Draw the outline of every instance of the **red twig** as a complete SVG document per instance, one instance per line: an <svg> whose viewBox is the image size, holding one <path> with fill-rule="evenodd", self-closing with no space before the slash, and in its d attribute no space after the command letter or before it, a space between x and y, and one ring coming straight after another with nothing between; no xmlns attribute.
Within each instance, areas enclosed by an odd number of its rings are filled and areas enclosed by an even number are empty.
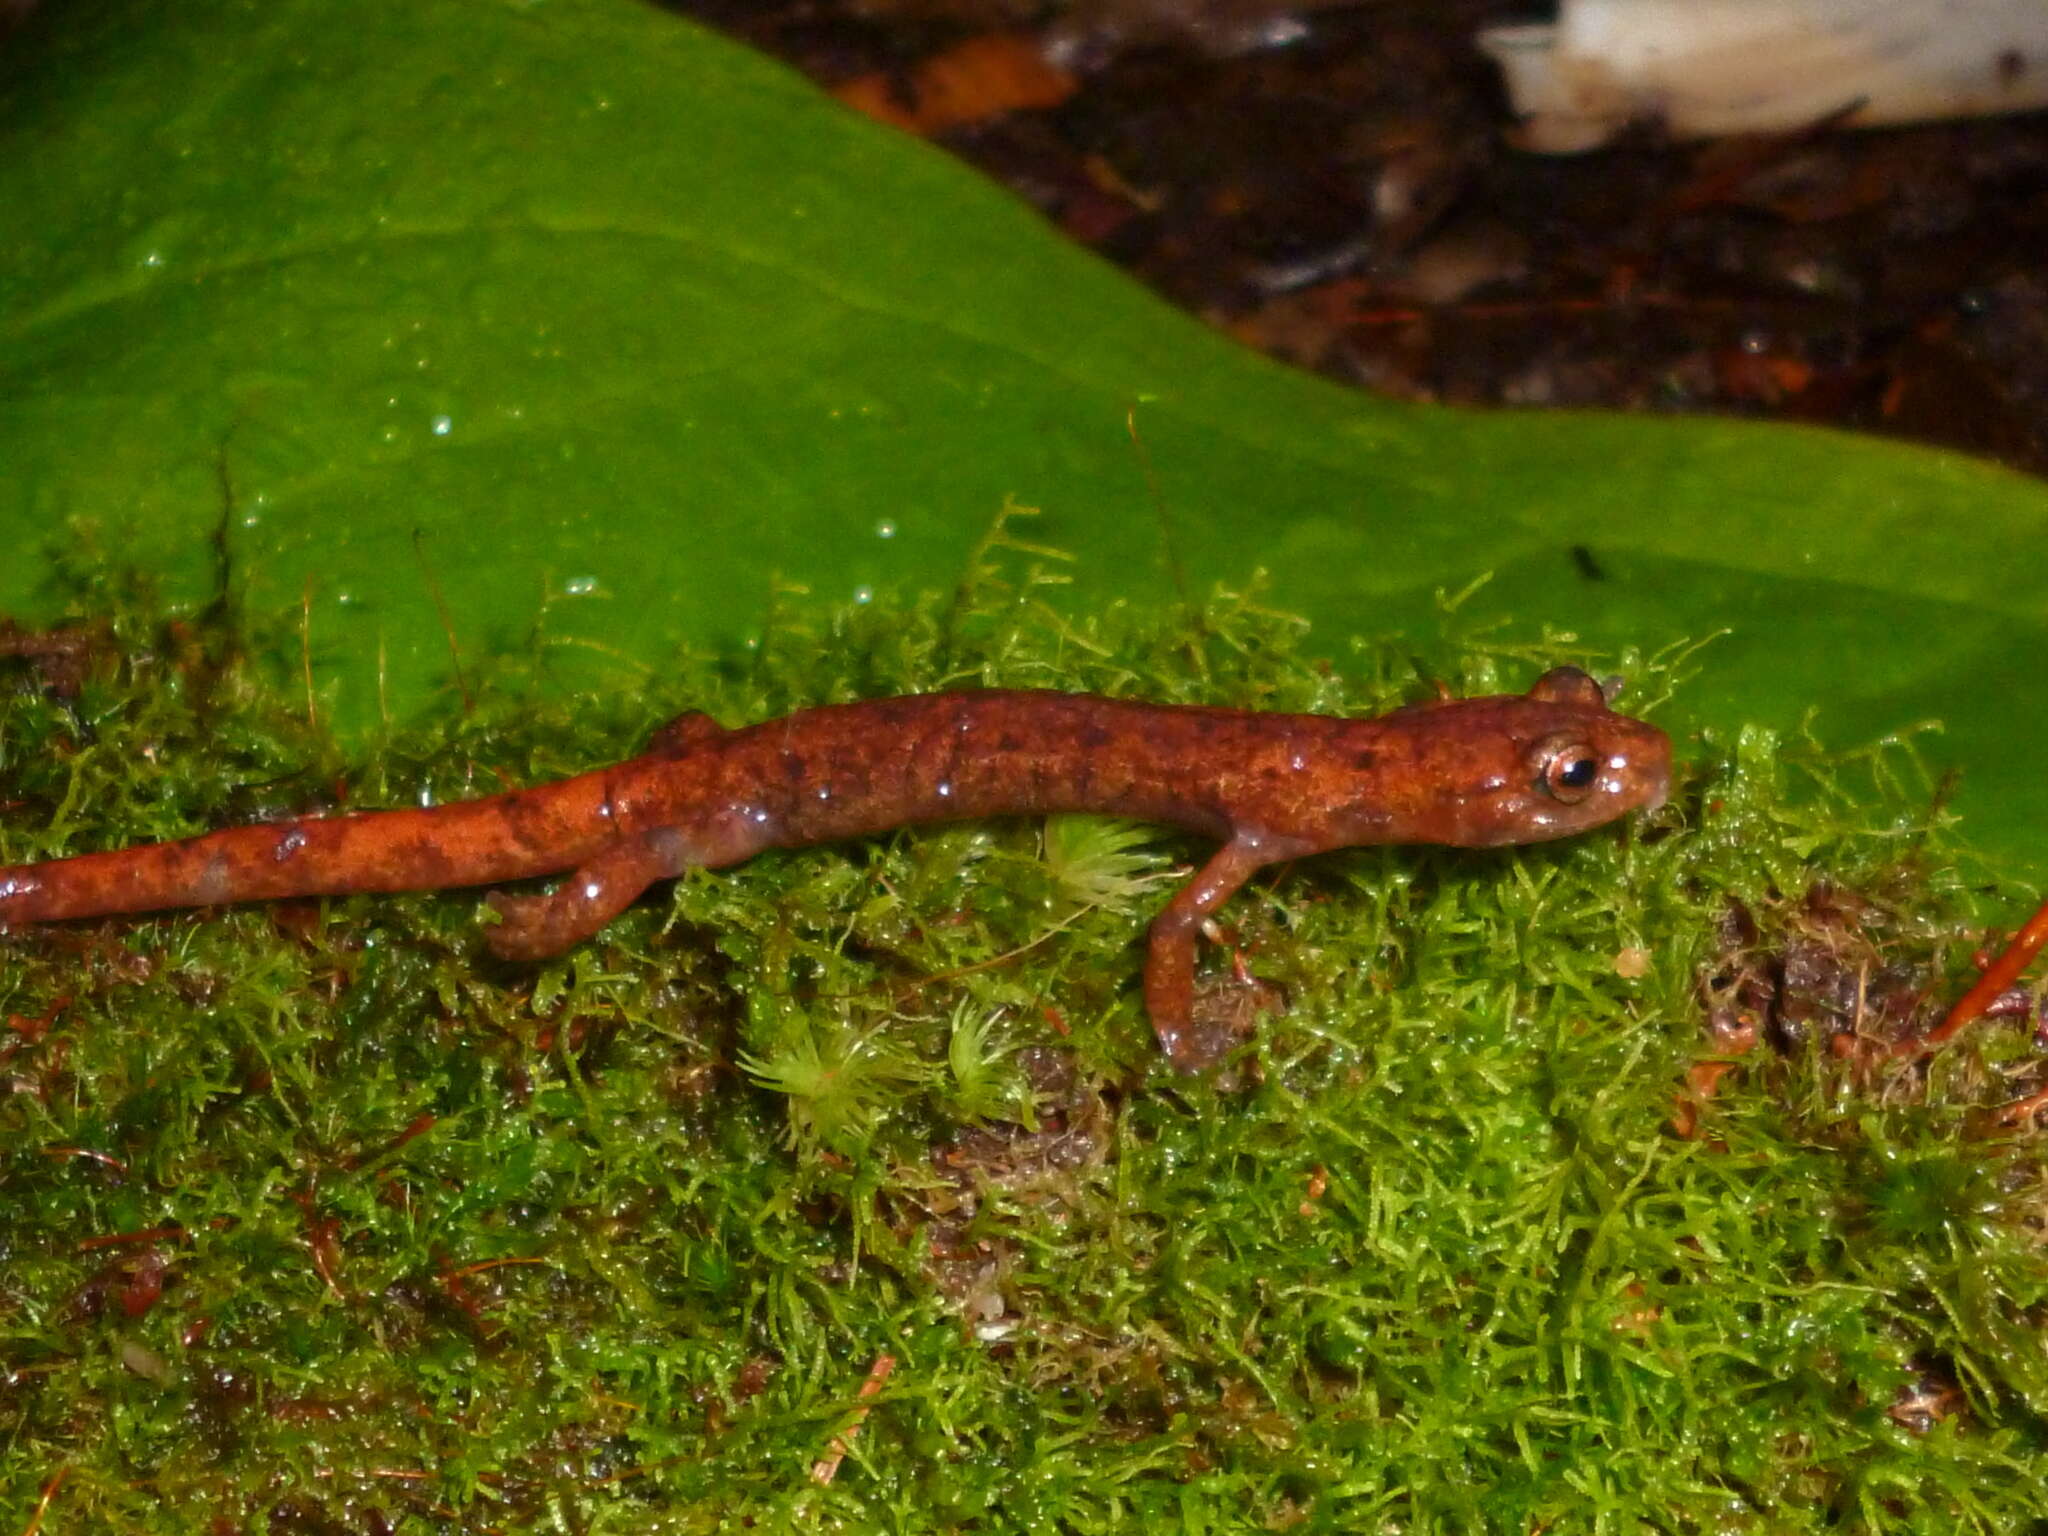
<svg viewBox="0 0 2048 1536"><path fill-rule="evenodd" d="M56 1494L71 1474L71 1466L60 1466L44 1483L30 1519L23 1529L22 1536L37 1536L49 1507Z"/></svg>
<svg viewBox="0 0 2048 1536"><path fill-rule="evenodd" d="M2004 1107L1996 1118L1999 1125L2009 1128L2019 1128L2025 1126L2033 1116L2048 1107L2048 1086Z"/></svg>
<svg viewBox="0 0 2048 1536"><path fill-rule="evenodd" d="M877 1357L857 1394L858 1403L846 1428L834 1438L825 1456L816 1461L811 1470L811 1477L816 1483L827 1484L833 1480L850 1447L851 1442L869 1412L868 1401L877 1394L896 1364L893 1356L885 1353Z"/></svg>
<svg viewBox="0 0 2048 1536"><path fill-rule="evenodd" d="M1921 1051L1930 1051L1939 1047L1988 1010L2004 991L2016 981L2048 941L2048 902L2044 902L2018 931L2007 947L1987 969L1973 987L1951 1008L1941 1024L1924 1036L1919 1043Z"/></svg>

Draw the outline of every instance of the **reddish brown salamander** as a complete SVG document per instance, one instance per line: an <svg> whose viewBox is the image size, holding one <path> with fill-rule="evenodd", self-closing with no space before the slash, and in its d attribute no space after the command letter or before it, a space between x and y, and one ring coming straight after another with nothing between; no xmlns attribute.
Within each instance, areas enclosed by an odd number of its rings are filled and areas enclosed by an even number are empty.
<svg viewBox="0 0 2048 1536"><path fill-rule="evenodd" d="M292 897L485 885L572 872L552 894L488 897L501 919L485 936L499 956L523 961L555 954L597 933L654 882L700 867L732 866L765 851L871 835L904 825L1003 815L1087 812L1169 824L1223 843L1151 924L1143 994L1162 1048L1184 1070L1206 1064L1192 1033L1195 939L1202 924L1263 865L1347 846L1406 843L1485 847L1564 838L1665 799L1671 746L1661 730L1612 710L1592 677L1566 666L1547 673L1526 694L1437 701L1366 719L1158 705L1048 692L989 690L909 696L814 708L731 731L701 713L663 727L641 757L554 783L439 807L375 811L230 829L179 841L0 869L0 927L99 915Z"/></svg>

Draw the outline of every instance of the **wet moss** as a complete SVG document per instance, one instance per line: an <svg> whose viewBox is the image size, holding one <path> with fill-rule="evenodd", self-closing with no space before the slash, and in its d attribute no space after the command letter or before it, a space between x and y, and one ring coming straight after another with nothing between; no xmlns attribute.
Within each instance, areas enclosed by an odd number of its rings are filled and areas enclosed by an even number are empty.
<svg viewBox="0 0 2048 1536"><path fill-rule="evenodd" d="M1695 739L1671 805L1638 825L1525 851L1365 850L1313 860L1258 882L1227 909L1230 943L1266 989L1244 1008L1251 1041L1224 1073L1184 1080L1158 1061L1137 997L1143 927L1199 844L1113 824L990 822L788 854L676 882L578 952L537 968L498 965L481 949L474 892L346 900L54 927L0 939L0 1435L3 1506L50 1529L476 1530L682 1531L806 1520L862 1529L1082 1532L1117 1529L2035 1531L2048 1500L2048 1189L2038 1131L1997 1127L1990 1110L2039 1086L2045 1066L2024 1027L1985 1026L1928 1067L1878 1047L1924 1021L1967 967L1983 885L1901 747L1841 760L1752 732ZM257 815L451 798L574 771L634 751L658 720L697 707L735 724L825 699L992 683L1367 713L1427 691L1404 645L1318 659L1295 622L1226 594L1199 615L1059 615L1020 555L940 601L831 608L790 597L756 645L677 661L645 697L550 704L526 659L466 658L487 705L344 752L304 709L253 686L230 638L120 596L61 676L23 646L0 678L0 856L10 861L197 831ZM1461 692L1516 686L1561 659L1628 671L1639 708L1683 690L1682 658L1588 657L1553 637L1514 647L1477 638L1439 646L1432 661ZM1212 947L1212 1006L1244 1001Z"/></svg>

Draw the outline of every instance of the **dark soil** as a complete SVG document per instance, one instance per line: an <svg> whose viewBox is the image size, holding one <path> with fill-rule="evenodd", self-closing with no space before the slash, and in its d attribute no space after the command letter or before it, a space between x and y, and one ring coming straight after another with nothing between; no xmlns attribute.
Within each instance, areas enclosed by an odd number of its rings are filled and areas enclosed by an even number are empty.
<svg viewBox="0 0 2048 1536"><path fill-rule="evenodd" d="M1038 206L1053 223L1185 307L1258 347L1338 379L1405 397L1458 402L1720 412L1827 423L1960 447L2039 473L2048 459L2048 115L1699 144L1668 144L1649 126L1618 147L1568 159L1516 152L1499 80L1470 40L1479 26L1528 16L1500 0L1389 0L1283 8L1257 0L977 0L671 0L677 8L781 57L854 103L933 139Z"/></svg>

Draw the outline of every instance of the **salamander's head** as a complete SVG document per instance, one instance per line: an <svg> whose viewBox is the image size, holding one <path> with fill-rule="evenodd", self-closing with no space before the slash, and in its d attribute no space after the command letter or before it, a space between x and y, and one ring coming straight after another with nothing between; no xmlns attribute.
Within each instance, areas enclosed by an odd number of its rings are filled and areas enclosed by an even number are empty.
<svg viewBox="0 0 2048 1536"><path fill-rule="evenodd" d="M1612 710L1598 681L1576 667L1559 667L1545 674L1526 694L1449 701L1414 711L1419 731L1418 755L1431 764L1424 778L1436 787L1431 804L1416 804L1418 840L1477 847L1537 842L1568 836L1602 825L1632 810L1657 808L1667 796L1671 766L1671 742L1660 729Z"/></svg>

